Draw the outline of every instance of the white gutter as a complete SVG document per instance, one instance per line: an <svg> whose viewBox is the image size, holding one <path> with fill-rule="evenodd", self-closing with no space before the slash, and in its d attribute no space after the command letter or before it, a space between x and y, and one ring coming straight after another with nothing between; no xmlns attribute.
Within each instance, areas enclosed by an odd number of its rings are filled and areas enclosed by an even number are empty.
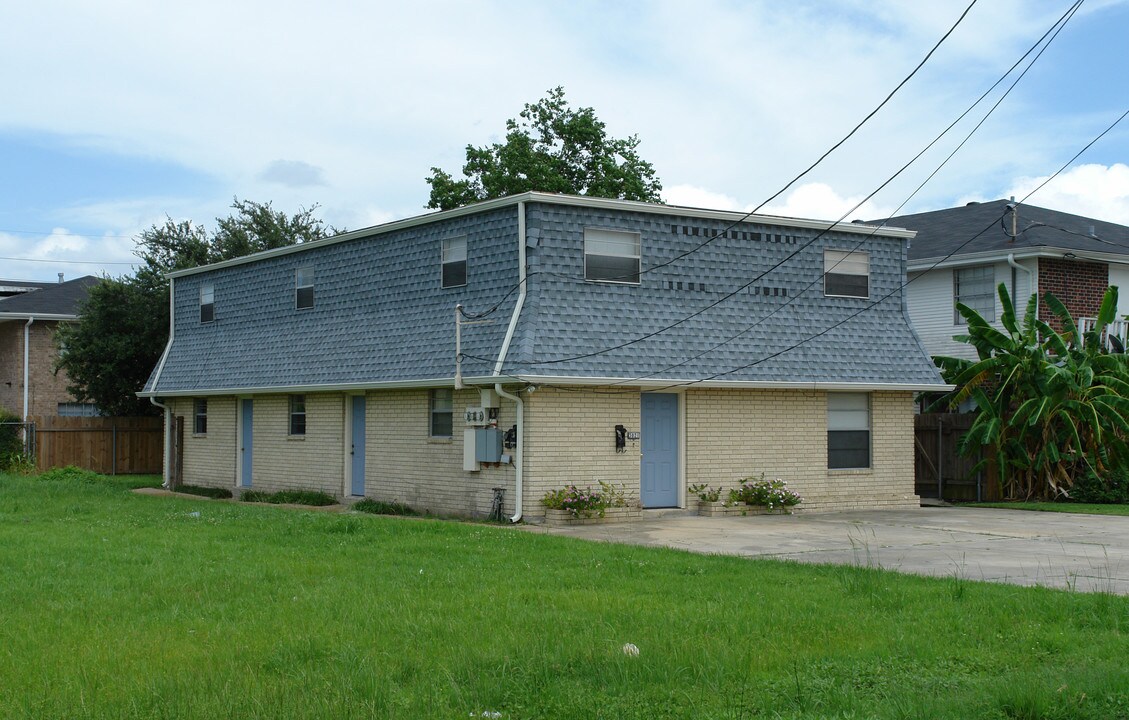
<svg viewBox="0 0 1129 720"><path fill-rule="evenodd" d="M160 408L164 411L165 442L163 465L163 476L162 487L170 488L172 456L171 428L172 420L172 413L171 408L160 402L154 397L149 397L151 404Z"/></svg>
<svg viewBox="0 0 1129 720"><path fill-rule="evenodd" d="M29 414L29 355L30 327L35 321L35 317L33 316L28 318L27 322L24 327L23 350L24 350L23 365L23 422L27 423Z"/></svg>
<svg viewBox="0 0 1129 720"><path fill-rule="evenodd" d="M159 380L173 343L175 327L174 280L170 279L169 284L169 337L164 351L159 362L153 381L151 394L145 394L153 405L163 409L165 434L164 443L163 486L169 489L171 478L172 450L173 439L172 416L171 408L157 400L156 392Z"/></svg>
<svg viewBox="0 0 1129 720"><path fill-rule="evenodd" d="M1038 289L1036 286L1036 279L1033 271L1026 267L1016 262L1013 252L1007 255L1007 263L1014 269L1021 270L1029 275L1029 295L1033 294L1037 295ZM1012 292L1013 298L1012 297L1013 304L1019 304L1014 296L1016 290L1013 284Z"/></svg>
<svg viewBox="0 0 1129 720"><path fill-rule="evenodd" d="M518 219L518 230L519 292L507 331L494 370L494 376L500 376L509 347L513 338L526 295L526 231L525 202L519 202L517 207ZM525 441L524 428L524 403L518 395L507 393L499 380L494 387L498 395L514 402L516 407L516 416L515 477L515 513L511 518L511 522L516 523L522 519L523 511L523 449Z"/></svg>
<svg viewBox="0 0 1129 720"><path fill-rule="evenodd" d="M718 380L702 381L691 379L649 379L643 380L624 378L594 377L546 376L521 374L509 376L516 380L531 384L550 386L558 385L583 386L611 386L622 387L626 393L630 389L645 388L650 389L713 388L806 390L829 391L891 391L942 392L955 389L954 385L939 383L894 383L814 381L798 382L774 381L722 381Z"/></svg>

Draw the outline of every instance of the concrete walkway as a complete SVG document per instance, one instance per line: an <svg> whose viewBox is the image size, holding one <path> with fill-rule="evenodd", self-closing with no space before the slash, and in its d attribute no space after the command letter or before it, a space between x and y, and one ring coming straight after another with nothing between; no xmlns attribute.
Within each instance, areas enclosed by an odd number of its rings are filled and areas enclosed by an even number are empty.
<svg viewBox="0 0 1129 720"><path fill-rule="evenodd" d="M532 531L592 540L681 549L693 552L877 567L917 574L1129 595L1129 517L986 509L936 507L905 511L863 511L828 514L713 518L674 514L648 517L629 523L562 527L528 526Z"/></svg>

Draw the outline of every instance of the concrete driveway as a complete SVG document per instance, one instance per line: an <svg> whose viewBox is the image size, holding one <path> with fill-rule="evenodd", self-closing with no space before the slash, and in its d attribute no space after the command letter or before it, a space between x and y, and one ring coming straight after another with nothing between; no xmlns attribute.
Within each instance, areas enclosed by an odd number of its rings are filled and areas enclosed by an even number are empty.
<svg viewBox="0 0 1129 720"><path fill-rule="evenodd" d="M968 508L934 507L905 511L863 511L826 514L711 518L679 514L657 515L626 523L563 527L528 526L532 531L591 540L681 549L693 552L878 567L908 573L1129 595L1129 517Z"/></svg>

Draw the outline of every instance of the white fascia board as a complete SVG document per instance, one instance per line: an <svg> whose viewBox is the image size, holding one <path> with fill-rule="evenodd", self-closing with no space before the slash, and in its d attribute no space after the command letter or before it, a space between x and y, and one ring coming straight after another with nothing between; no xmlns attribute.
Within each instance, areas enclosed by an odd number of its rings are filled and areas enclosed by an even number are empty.
<svg viewBox="0 0 1129 720"><path fill-rule="evenodd" d="M954 385L939 382L934 384L914 383L873 383L839 382L736 381L677 379L660 380L656 379L634 379L599 377L572 377L560 376L510 375L511 380L535 385L588 386L614 386L626 388L679 390L693 388L780 389L833 391L890 391L945 392L955 389Z"/></svg>
<svg viewBox="0 0 1129 720"><path fill-rule="evenodd" d="M288 385L249 387L208 388L168 391L142 391L135 394L139 397L201 397L206 396L284 394L300 394L324 392L337 392L376 389L405 389L454 387L453 378L437 378L428 380L396 381L310 385ZM498 379L493 377L477 377L464 380L469 384L487 384L492 386Z"/></svg>
<svg viewBox="0 0 1129 720"><path fill-rule="evenodd" d="M216 263L167 273L167 277L176 278L249 263L367 237L371 237L419 226L516 205L520 202L565 205L569 206L721 220L728 222L748 222L777 226L870 235L903 239L914 238L916 231L892 227L805 219L685 207L643 202L535 192L521 194L482 202L450 210L430 213L344 233L332 237L265 251Z"/></svg>
<svg viewBox="0 0 1129 720"><path fill-rule="evenodd" d="M16 319L17 320L25 320L34 318L36 320L76 320L79 316L72 314L59 314L26 312L0 312L0 320Z"/></svg>
<svg viewBox="0 0 1129 720"><path fill-rule="evenodd" d="M1020 248L1009 251L994 250L960 255L948 258L940 257L918 259L907 263L907 272L917 272L938 269L1007 261L1009 254L1017 260L1035 258L1046 258L1061 259L1068 254L1073 255L1075 259L1080 259L1119 264L1129 264L1129 254L1107 253L1046 246Z"/></svg>

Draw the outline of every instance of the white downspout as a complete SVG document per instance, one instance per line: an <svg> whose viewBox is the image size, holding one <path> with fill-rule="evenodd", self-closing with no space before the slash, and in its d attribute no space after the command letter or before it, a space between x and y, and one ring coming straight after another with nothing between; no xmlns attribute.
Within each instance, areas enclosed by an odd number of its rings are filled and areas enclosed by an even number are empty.
<svg viewBox="0 0 1129 720"><path fill-rule="evenodd" d="M519 202L517 206L518 217L519 255L519 292L510 321L493 373L496 378L501 374L509 346L513 338L526 295L526 229L525 202ZM499 396L513 401L516 406L516 423L515 472L515 512L510 521L517 524L523 517L523 451L525 442L524 431L524 404L519 396L504 391L500 381L495 383L495 390Z"/></svg>
<svg viewBox="0 0 1129 720"><path fill-rule="evenodd" d="M23 422L27 423L29 414L29 355L30 327L35 321L34 316L29 318L24 328L23 349Z"/></svg>
<svg viewBox="0 0 1129 720"><path fill-rule="evenodd" d="M1009 253L1007 257L1007 262L1013 269L1017 269L1027 273L1029 280L1028 295L1037 294L1039 289L1035 286L1036 282L1034 272L1017 262L1014 257L1014 253ZM1016 296L1011 299L1014 305L1018 306L1021 304ZM1014 296L1016 290L1013 286L1012 291ZM1021 305L1027 305L1025 300Z"/></svg>
<svg viewBox="0 0 1129 720"><path fill-rule="evenodd" d="M150 396L150 403L164 410L164 421L165 433L163 471L163 487L170 487L172 455L172 409L166 405L156 400L156 396ZM159 362L153 381L152 392L156 393L159 380L173 343L175 328L174 290L174 280L170 279L169 286L170 299L169 304L169 337L164 351Z"/></svg>

